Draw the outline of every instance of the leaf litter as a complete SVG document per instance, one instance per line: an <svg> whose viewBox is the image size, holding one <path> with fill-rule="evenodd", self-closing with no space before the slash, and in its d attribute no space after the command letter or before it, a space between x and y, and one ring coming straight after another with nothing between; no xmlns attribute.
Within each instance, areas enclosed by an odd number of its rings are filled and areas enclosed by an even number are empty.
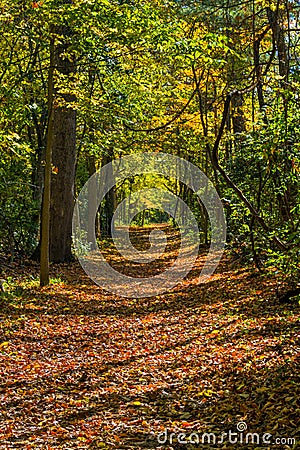
<svg viewBox="0 0 300 450"><path fill-rule="evenodd" d="M0 419L0 449L93 449L212 448L203 444L158 443L158 436L167 429L169 433L214 433L219 436L230 429L236 431L236 423L243 421L251 432L297 438L299 431L299 304L281 305L276 298L276 277L255 272L252 268L232 266L229 256L225 255L216 272L207 283L199 285L197 281L205 256L205 251L199 257L193 271L173 290L157 297L136 299L116 297L93 284L77 263L51 266L53 284L40 290L37 282L38 266L33 263L11 265L11 287L1 298L0 387L1 414ZM107 242L106 253L113 263L127 265ZM159 260L156 267L149 268L149 274L163 266ZM176 248L171 247L170 260L176 256ZM140 240L141 229L133 239ZM138 267L128 267L132 274ZM296 443L294 447L286 445L281 448L298 448ZM239 448L251 448L241 444Z"/></svg>

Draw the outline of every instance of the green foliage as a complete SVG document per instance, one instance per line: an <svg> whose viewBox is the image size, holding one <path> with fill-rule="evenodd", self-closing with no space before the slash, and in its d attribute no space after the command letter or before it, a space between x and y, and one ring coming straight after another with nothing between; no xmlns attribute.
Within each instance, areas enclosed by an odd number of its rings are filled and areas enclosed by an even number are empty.
<svg viewBox="0 0 300 450"><path fill-rule="evenodd" d="M272 28L267 28L268 19L267 10L276 11L275 3L257 2L239 5L234 2L152 1L143 2L78 0L70 3L54 0L40 2L3 2L1 20L2 32L0 72L1 117L0 121L1 153L0 165L1 251L11 254L15 251L30 252L36 242L42 186L42 176L47 120L47 77L49 61L49 36L54 27L68 26L71 31L66 38L68 46L63 57L76 60L76 72L70 79L57 70L55 76L57 103L64 105L63 95L69 93L74 95L73 107L77 112L77 159L76 192L80 190L91 173L87 163L90 157L95 158L95 170L105 161L126 154L145 151L162 151L180 156L199 166L216 185L227 211L229 244L249 258L253 257L253 244L263 263L268 260L292 275L298 266L300 134L298 124L300 119L298 54L299 46L293 28L300 15L292 3L288 8L291 20L289 35L285 33L289 56L289 77L285 82L279 68L280 54L276 53L268 71L260 80L264 104L259 100L258 87L248 91L232 105L219 153L220 162L232 179L267 222L271 231L291 246L286 255L276 253L267 233L263 233L247 209L212 168L210 154L220 123L225 94L234 89L242 89L253 84L258 68L254 66L253 48L259 37L259 70L264 70L273 52ZM201 228L208 228L205 213L190 194L168 179L168 188L175 193L180 193L194 213ZM116 197L119 203L130 192L135 192L146 180L135 180L116 187ZM148 220L157 220L157 214L152 211ZM100 222L105 223L105 201ZM278 25L283 27L284 17L279 16ZM280 6L278 14L286 14ZM198 92L193 92L198 80ZM55 35L57 45L60 38Z"/></svg>
<svg viewBox="0 0 300 450"><path fill-rule="evenodd" d="M0 135L0 151L2 155L0 163L0 252L9 254L12 260L16 251L21 254L30 254L36 244L36 235L38 224L38 211L37 206L32 198L32 191L31 176L32 170L30 150L26 144L20 142L20 137L16 133L9 135Z"/></svg>

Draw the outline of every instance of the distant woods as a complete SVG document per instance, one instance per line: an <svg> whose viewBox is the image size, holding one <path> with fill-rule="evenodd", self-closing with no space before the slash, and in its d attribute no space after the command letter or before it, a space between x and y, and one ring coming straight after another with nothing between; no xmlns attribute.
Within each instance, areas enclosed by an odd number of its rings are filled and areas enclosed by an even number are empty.
<svg viewBox="0 0 300 450"><path fill-rule="evenodd" d="M195 2L191 1L77 1L9 2L3 1L1 14L0 69L0 253L2 259L12 260L33 255L40 258L40 250L46 249L45 261L66 262L72 259L71 222L75 198L88 178L102 166L120 156L138 152L165 152L179 156L195 164L212 180L224 204L228 226L228 249L261 269L265 267L277 268L296 280L299 273L299 228L300 82L299 3L295 1L248 1L238 4L232 0ZM142 187L162 187L181 197L195 213L202 233L203 243L209 243L210 229L204 208L190 191L176 180L141 175L118 184L110 191L99 207L95 223L90 224L88 234L95 227L98 240L109 236L112 216L119 202ZM169 221L169 217L149 205L149 209L135 218L136 225Z"/></svg>

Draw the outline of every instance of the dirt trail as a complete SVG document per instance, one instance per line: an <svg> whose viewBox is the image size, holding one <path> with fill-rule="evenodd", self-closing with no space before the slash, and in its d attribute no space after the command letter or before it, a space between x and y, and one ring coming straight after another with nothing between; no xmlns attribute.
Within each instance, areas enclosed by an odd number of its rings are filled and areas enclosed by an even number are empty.
<svg viewBox="0 0 300 450"><path fill-rule="evenodd" d="M249 432L258 434L260 441L256 448L268 448L272 445L262 444L263 433L271 433L270 440L296 438L299 407L297 352L299 305L279 305L275 295L275 281L246 268L233 269L226 256L209 282L198 286L197 280L206 252L200 255L194 270L173 290L157 297L137 299L116 297L93 284L76 263L52 267L53 285L39 290L36 279L38 266L14 267L15 281L2 299L0 356L1 360L1 384L0 449L93 449L212 448L212 443L200 444L204 433L214 433L209 437L219 443L223 432L228 434L223 443L215 446L221 448L236 448L235 444L226 443L230 432L238 432L239 448L251 448L237 428L243 421ZM175 258L178 244L174 235L167 257L149 269L149 274L165 267ZM125 264L107 241L106 252L118 267ZM138 229L132 241L146 246L145 230ZM178 444L180 431L185 433L191 440ZM297 444L288 446L282 443L276 448L298 448ZM130 266L123 269L134 274L138 268Z"/></svg>

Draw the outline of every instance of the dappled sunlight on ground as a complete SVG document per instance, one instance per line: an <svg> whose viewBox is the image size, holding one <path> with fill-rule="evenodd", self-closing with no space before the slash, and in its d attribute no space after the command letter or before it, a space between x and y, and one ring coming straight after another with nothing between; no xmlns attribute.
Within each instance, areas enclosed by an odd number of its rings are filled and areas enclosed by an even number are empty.
<svg viewBox="0 0 300 450"><path fill-rule="evenodd" d="M196 282L205 256L201 253L193 271L171 291L156 297L136 299L118 297L104 291L89 280L77 263L52 267L52 276L57 278L51 286L39 290L36 280L29 282L29 275L37 276L38 267L34 265L15 269L16 284L2 301L1 386L1 448L69 448L160 448L156 437L167 428L171 431L223 433L236 428L236 422L245 421L250 431L258 433L269 433L274 436L295 437L299 412L297 385L297 359L299 349L296 344L299 308L298 304L283 305L278 303L275 294L275 280L245 268L231 269L228 257L224 257L217 271L206 284ZM169 447L167 443L162 448L205 448L176 443ZM170 260L177 250L171 248ZM250 448L241 444L239 448Z"/></svg>

